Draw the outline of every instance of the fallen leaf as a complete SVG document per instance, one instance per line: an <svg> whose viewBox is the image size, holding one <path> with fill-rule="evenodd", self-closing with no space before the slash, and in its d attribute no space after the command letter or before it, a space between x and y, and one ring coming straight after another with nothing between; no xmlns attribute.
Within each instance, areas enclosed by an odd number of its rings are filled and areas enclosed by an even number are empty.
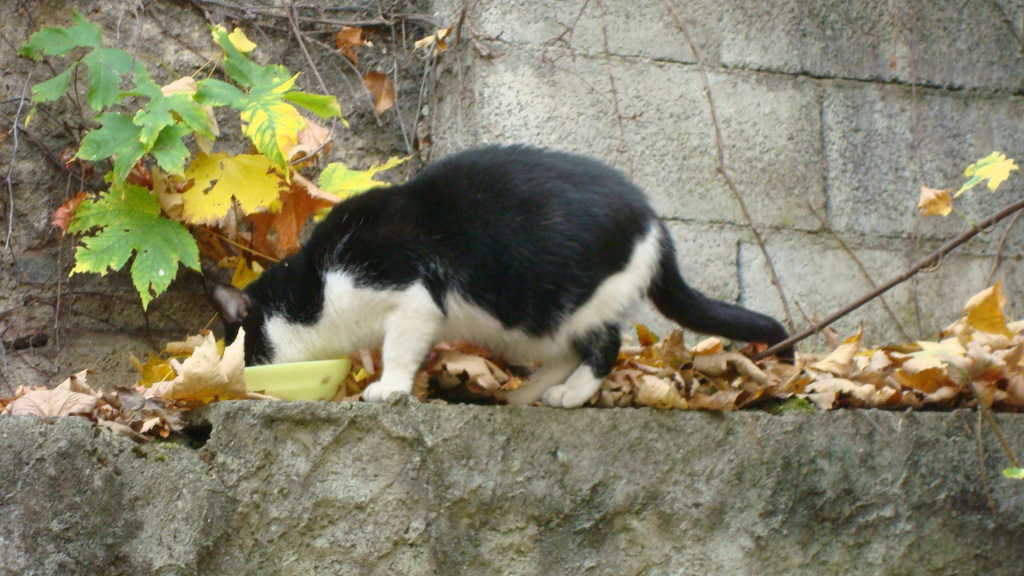
<svg viewBox="0 0 1024 576"><path fill-rule="evenodd" d="M62 236L65 235L79 205L86 197L86 192L78 192L74 197L68 200L55 211L50 225L60 229Z"/></svg>
<svg viewBox="0 0 1024 576"><path fill-rule="evenodd" d="M395 105L395 92L393 84L390 78L382 72L374 70L367 73L363 78L364 83L367 89L374 97L374 110L378 116Z"/></svg>
<svg viewBox="0 0 1024 576"><path fill-rule="evenodd" d="M736 352L724 352L716 354L693 356L693 369L703 374L716 377L726 375L731 365L739 374L750 378L761 385L768 385L768 376L748 358Z"/></svg>
<svg viewBox="0 0 1024 576"><path fill-rule="evenodd" d="M307 119L305 127L298 132L297 139L297 144L289 150L284 152L289 161L294 162L300 157L305 161L309 160L313 157L314 153L324 153L330 148L328 141L332 131L312 121Z"/></svg>
<svg viewBox="0 0 1024 576"><path fill-rule="evenodd" d="M650 346L658 342L659 340L658 336L653 333L645 326L641 324L635 324L635 329L637 334L638 342L641 347Z"/></svg>
<svg viewBox="0 0 1024 576"><path fill-rule="evenodd" d="M859 328L856 334L848 338L835 350L824 359L811 365L810 368L837 376L845 376L851 373L856 367L854 361L854 357L859 350L863 329Z"/></svg>
<svg viewBox="0 0 1024 576"><path fill-rule="evenodd" d="M263 271L263 267L259 263L254 261L250 263L245 258L239 257L231 281L231 285L240 290L244 289L248 284L260 276Z"/></svg>
<svg viewBox="0 0 1024 576"><path fill-rule="evenodd" d="M720 338L712 337L699 342L693 349L693 355L698 356L721 353L724 349L724 343Z"/></svg>
<svg viewBox="0 0 1024 576"><path fill-rule="evenodd" d="M142 362L133 355L131 355L130 360L139 373L139 377L136 382L136 386L142 386L147 387L159 382L173 380L175 373L173 368L168 361L157 356L149 355L146 362Z"/></svg>
<svg viewBox="0 0 1024 576"><path fill-rule="evenodd" d="M418 40L414 44L414 49L432 48L432 52L435 56L449 49L446 40L455 28L448 28L439 28L431 35Z"/></svg>
<svg viewBox="0 0 1024 576"><path fill-rule="evenodd" d="M85 388L88 392L82 392L87 371L83 371L70 378L54 389L40 389L31 391L21 395L7 406L5 413L16 415L30 415L44 417L78 415L90 415L97 407L98 399L91 389Z"/></svg>
<svg viewBox="0 0 1024 576"><path fill-rule="evenodd" d="M964 311L967 315L967 324L974 329L979 331L1011 338L1015 335L1008 329L1003 311L1005 304L1005 297L1000 282L972 297L965 306Z"/></svg>
<svg viewBox="0 0 1024 576"><path fill-rule="evenodd" d="M192 76L185 76L173 82L162 87L161 88L161 93L165 96L170 96L177 93L183 93L193 95L197 92L197 84L195 80Z"/></svg>
<svg viewBox="0 0 1024 576"><path fill-rule="evenodd" d="M248 397L244 375L244 329L240 329L239 334L235 341L224 350L223 358L219 353L217 343L211 332L206 334L202 345L196 347L191 356L183 362L170 360L178 375L173 381L158 383L145 390L147 397L154 397L200 405L217 400Z"/></svg>
<svg viewBox="0 0 1024 576"><path fill-rule="evenodd" d="M691 408L722 412L732 411L737 408L736 403L738 398L743 392L740 390L719 390L709 395L698 392L691 397L689 403Z"/></svg>
<svg viewBox="0 0 1024 576"><path fill-rule="evenodd" d="M372 46L372 43L366 40L362 36L363 32L363 28L345 26L335 33L335 38L336 48L340 50L345 57L354 65L358 65L358 57L355 48L363 46Z"/></svg>
<svg viewBox="0 0 1024 576"><path fill-rule="evenodd" d="M642 375L640 379L640 383L635 400L637 405L661 409L687 409L689 405L685 399L681 397L672 384L662 379L649 375Z"/></svg>

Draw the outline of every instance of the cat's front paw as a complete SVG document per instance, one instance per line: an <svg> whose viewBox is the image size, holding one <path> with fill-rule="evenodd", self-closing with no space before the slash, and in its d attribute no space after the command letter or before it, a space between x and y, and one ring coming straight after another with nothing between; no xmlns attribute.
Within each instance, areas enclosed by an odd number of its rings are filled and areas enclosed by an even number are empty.
<svg viewBox="0 0 1024 576"><path fill-rule="evenodd" d="M389 382L381 380L370 385L363 391L362 396L365 401L374 402L386 402L391 395L396 394L409 395L411 392L411 383L407 385L401 383Z"/></svg>
<svg viewBox="0 0 1024 576"><path fill-rule="evenodd" d="M543 395L542 399L545 404L552 407L569 408L576 408L581 406L587 402L593 394L590 390L583 390L565 385L556 385L546 390Z"/></svg>

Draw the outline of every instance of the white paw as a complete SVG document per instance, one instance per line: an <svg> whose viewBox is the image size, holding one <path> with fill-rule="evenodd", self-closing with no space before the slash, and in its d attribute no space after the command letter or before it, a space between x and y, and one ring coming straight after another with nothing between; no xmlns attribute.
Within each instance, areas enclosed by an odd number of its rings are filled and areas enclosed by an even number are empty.
<svg viewBox="0 0 1024 576"><path fill-rule="evenodd" d="M410 395L412 386L410 382L408 385L400 383L388 382L381 380L370 385L363 391L362 396L365 401L374 402L385 402L393 394Z"/></svg>
<svg viewBox="0 0 1024 576"><path fill-rule="evenodd" d="M564 408L574 408L579 407L586 403L593 394L587 390L583 391L566 385L556 385L546 390L543 395L542 400L548 406Z"/></svg>

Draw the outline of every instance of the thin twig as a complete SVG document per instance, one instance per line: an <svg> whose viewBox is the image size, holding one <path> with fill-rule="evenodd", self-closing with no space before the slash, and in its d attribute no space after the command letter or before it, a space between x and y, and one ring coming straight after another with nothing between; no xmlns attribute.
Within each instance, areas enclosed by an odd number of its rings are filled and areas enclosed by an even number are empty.
<svg viewBox="0 0 1024 576"><path fill-rule="evenodd" d="M999 242L995 253L992 267L986 279L985 286L991 285L992 280L1000 265L1001 264L1002 254L1007 238L1014 225L1024 211L1018 211L1007 225L1003 233Z"/></svg>
<svg viewBox="0 0 1024 576"><path fill-rule="evenodd" d="M294 0L288 3L287 14L292 32L304 56L319 84L323 94L329 94L330 92L327 88L325 83L303 40L303 33L298 25L295 10Z"/></svg>
<svg viewBox="0 0 1024 576"><path fill-rule="evenodd" d="M809 210L824 228L830 231L833 237L858 268L863 276L872 288L878 287L876 283L871 275L860 259L840 235L830 228L824 217L820 215L814 207L808 202L808 206ZM892 319L904 340L913 340L905 328L888 303L885 298L879 297L880 304Z"/></svg>
<svg viewBox="0 0 1024 576"><path fill-rule="evenodd" d="M677 8L671 0L661 0L673 19L677 30L683 35L693 54L699 69L708 103L715 136L716 160L716 169L722 176L733 195L748 226L760 250L763 255L771 277L772 282L778 292L784 311L786 322L791 331L794 327L793 319L790 309L782 284L768 251L765 243L746 206L741 194L726 168L725 162L724 145L710 84L705 66L699 50Z"/></svg>
<svg viewBox="0 0 1024 576"><path fill-rule="evenodd" d="M18 123L22 113L26 99L26 93L31 82L31 78L35 68L34 66L27 74L22 90L21 99L13 120L11 129L13 144L9 166L5 180L8 191L9 197L8 229L5 244L5 248L10 248L10 242L13 235L13 227L15 207L13 184L13 173L19 148L19 133L20 129Z"/></svg>
<svg viewBox="0 0 1024 576"><path fill-rule="evenodd" d="M628 174L632 177L634 168L632 155L629 150L626 134L626 129L623 115L621 110L620 101L613 72L611 54L608 35L607 11L602 1L597 0L596 4L600 14L604 58L607 71L610 91L619 133L620 145L620 152L625 154L628 166Z"/></svg>
<svg viewBox="0 0 1024 576"><path fill-rule="evenodd" d="M922 270L937 265L945 255L969 240L982 231L1015 213L1024 209L1024 199L1021 199L987 218L936 250L892 280L866 294L837 312L804 331L784 341L772 346L756 356L755 359L761 359L793 345L814 334L896 286L910 278Z"/></svg>

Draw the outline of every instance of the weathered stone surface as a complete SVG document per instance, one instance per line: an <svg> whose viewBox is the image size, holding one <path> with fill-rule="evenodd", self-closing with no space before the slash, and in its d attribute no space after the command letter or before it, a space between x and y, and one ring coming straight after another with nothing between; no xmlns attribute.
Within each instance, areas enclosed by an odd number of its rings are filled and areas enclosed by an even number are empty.
<svg viewBox="0 0 1024 576"><path fill-rule="evenodd" d="M784 0L767 3L760 0L698 0L675 4L707 62L713 66L823 77L954 87L976 87L1015 90L1021 87L1024 64L1020 57L1020 2L1011 1L971 4L952 1L912 0L898 4L877 0L867 2ZM613 54L687 63L694 62L693 54L675 27L663 1L602 2L536 0L480 3L474 6L479 27L512 43L554 47L570 47L582 54ZM462 6L461 0L446 0L435 3L446 8L443 12L457 15Z"/></svg>
<svg viewBox="0 0 1024 576"><path fill-rule="evenodd" d="M1022 5L1015 1L970 8L949 2L871 3L783 1L769 4L744 0L676 4L702 53L721 136L726 168L749 214L749 223L725 177L717 171L715 131L700 69L662 2L536 2L473 3L467 17L494 58L483 58L471 50L448 62L455 68L442 92L434 141L439 154L489 142L523 142L579 152L602 159L627 172L646 191L660 214L689 235L682 256L684 274L713 297L736 301L782 318L784 307L749 225L757 226L781 280L796 331L863 296L870 289L857 260L877 284L886 282L968 227L1013 200L1012 181L993 196L981 188L957 199L957 216L923 219L916 208L920 187L959 187L964 167L996 149L1018 157L1024 141L1014 127L1024 111L1018 88L1024 76L1018 51ZM889 296L895 319L876 302L837 325L844 331L865 323L870 342L929 338L954 319L966 298L1002 278L1010 303L1024 300L1023 236L1019 226L1009 232L978 236L931 274L921 275ZM457 19L463 3L438 1L442 18ZM635 318L665 328L669 325L644 312ZM723 241L736 242L736 251L722 252ZM997 251L1002 265L989 280Z"/></svg>
<svg viewBox="0 0 1024 576"><path fill-rule="evenodd" d="M5 478L0 508L0 574L412 574L850 574L1012 574L1024 559L1024 509L1017 484L1001 477L1006 461L990 431L984 434L984 465L979 462L973 414L901 413L863 411L775 416L758 413L713 414L627 410L519 408L469 406L230 402L210 406L202 415L213 427L208 443L199 450L161 443L140 446L76 418L48 422L26 417L0 417L0 477ZM1010 446L1024 445L1024 418L1005 414L995 418Z"/></svg>

